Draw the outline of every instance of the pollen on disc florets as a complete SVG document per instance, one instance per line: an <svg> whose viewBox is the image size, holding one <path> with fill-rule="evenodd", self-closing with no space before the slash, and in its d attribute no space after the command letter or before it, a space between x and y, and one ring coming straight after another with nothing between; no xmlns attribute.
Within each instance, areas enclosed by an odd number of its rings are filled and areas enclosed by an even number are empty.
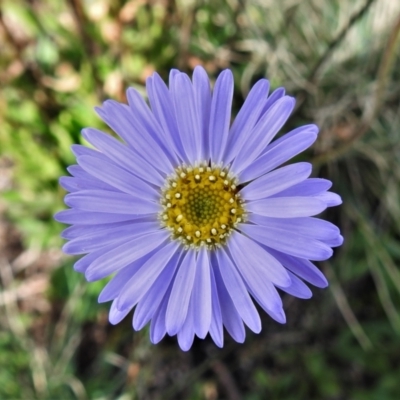
<svg viewBox="0 0 400 400"><path fill-rule="evenodd" d="M245 213L240 195L237 188L237 180L229 173L228 169L218 166L212 167L204 163L197 166L191 167L181 166L176 169L174 174L168 178L161 197L161 202L163 209L160 220L165 227L171 230L172 237L189 246L199 247L203 245L212 248L224 244L231 233L233 228L244 219Z"/></svg>

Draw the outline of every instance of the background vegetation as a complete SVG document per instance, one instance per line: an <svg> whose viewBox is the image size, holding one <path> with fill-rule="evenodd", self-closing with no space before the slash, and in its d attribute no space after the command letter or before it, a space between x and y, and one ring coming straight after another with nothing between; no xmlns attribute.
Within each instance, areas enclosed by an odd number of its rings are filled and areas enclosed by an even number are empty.
<svg viewBox="0 0 400 400"><path fill-rule="evenodd" d="M0 363L0 399L205 399L209 400L318 399L392 400L400 398L400 242L400 50L400 2L391 0L6 0L0 3ZM253 82L262 77L270 78L273 87L283 86L297 98L297 107L286 129L314 120L321 128L319 140L303 158L313 160L315 176L327 177L334 182L334 190L342 196L345 204L324 216L341 227L346 241L330 261L320 265L331 281L328 290L315 290L313 299L306 301L283 296L289 322L281 327L262 313L263 329L259 336L248 332L246 343L240 346L226 337L226 347L218 350L209 339L197 340L189 353L180 351L174 338L167 338L158 346L150 345L147 331L132 332L130 318L114 327L107 322L108 305L97 305L97 296L104 282L85 284L83 277L72 271L73 260L60 253L62 225L54 222L51 215L63 208L64 193L56 182L73 160L69 145L81 142L80 130L87 125L106 129L92 109L107 98L125 101L125 87L133 86L144 92L144 79L156 69L166 80L172 66L190 72L198 64L204 65L213 80L223 68L232 68L236 80L234 108L237 112Z"/></svg>

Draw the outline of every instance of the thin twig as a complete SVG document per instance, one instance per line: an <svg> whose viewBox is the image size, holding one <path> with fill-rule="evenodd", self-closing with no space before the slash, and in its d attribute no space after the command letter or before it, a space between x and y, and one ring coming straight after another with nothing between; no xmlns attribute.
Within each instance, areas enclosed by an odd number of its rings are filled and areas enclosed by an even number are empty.
<svg viewBox="0 0 400 400"><path fill-rule="evenodd" d="M396 44L400 36L400 15L399 15L392 29L379 66L377 74L377 82L374 100L372 109L354 129L350 139L340 146L335 149L331 149L327 153L323 153L319 155L312 160L313 165L318 166L325 164L330 161L337 159L344 155L353 145L357 141L363 137L369 130L373 122L377 116L384 102L383 100L388 78L391 73L397 48Z"/></svg>
<svg viewBox="0 0 400 400"><path fill-rule="evenodd" d="M186 70L188 66L189 48L192 32L194 20L194 17L196 13L195 6L191 7L190 6L186 7L182 7L181 12L177 15L181 14L181 28L179 32L179 51L178 60L177 64L179 69Z"/></svg>
<svg viewBox="0 0 400 400"><path fill-rule="evenodd" d="M82 42L83 48L85 52L86 58L91 70L95 85L97 97L101 100L104 98L103 84L100 78L94 61L98 56L95 42L92 39L87 29L89 25L83 7L81 0L68 0L69 3L73 11L74 16L78 29Z"/></svg>
<svg viewBox="0 0 400 400"><path fill-rule="evenodd" d="M317 79L320 69L330 57L338 46L343 40L346 36L349 31L354 25L358 21L365 15L375 0L367 0L367 2L357 11L350 17L346 24L336 36L328 45L325 51L314 66L311 71L309 75L307 80L311 83L315 83Z"/></svg>
<svg viewBox="0 0 400 400"><path fill-rule="evenodd" d="M216 360L212 363L211 368L216 375L220 383L226 391L227 398L230 400L238 400L243 399L241 395L234 379L231 373L225 364L220 360Z"/></svg>
<svg viewBox="0 0 400 400"><path fill-rule="evenodd" d="M372 262L373 258L371 257L367 257L367 263L370 269L373 280L374 280L377 291L383 308L394 330L400 335L400 317L396 308L392 300L382 272L378 264Z"/></svg>
<svg viewBox="0 0 400 400"><path fill-rule="evenodd" d="M347 22L343 27L339 33L335 36L327 46L325 51L318 60L311 70L306 80L307 84L304 89L299 92L296 99L296 108L295 113L300 114L306 102L307 97L309 92L306 88L312 88L316 85L321 68L331 56L336 48L338 47L346 36L349 31L354 25L357 22L365 15L375 0L367 0L367 2L357 11L351 16Z"/></svg>

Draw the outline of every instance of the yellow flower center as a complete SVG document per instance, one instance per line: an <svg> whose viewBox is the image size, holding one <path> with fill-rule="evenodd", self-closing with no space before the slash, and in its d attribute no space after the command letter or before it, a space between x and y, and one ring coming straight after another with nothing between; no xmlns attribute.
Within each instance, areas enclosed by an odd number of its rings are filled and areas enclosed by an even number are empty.
<svg viewBox="0 0 400 400"><path fill-rule="evenodd" d="M164 210L161 215L161 220L164 226L170 230L173 238L181 241L186 245L198 247L202 245L212 248L225 243L232 230L238 223L243 221L245 213L240 195L237 188L235 179L226 168L216 167L210 167L206 165L202 165L195 167L178 167L172 177L167 180L167 184L162 194L161 201Z"/></svg>

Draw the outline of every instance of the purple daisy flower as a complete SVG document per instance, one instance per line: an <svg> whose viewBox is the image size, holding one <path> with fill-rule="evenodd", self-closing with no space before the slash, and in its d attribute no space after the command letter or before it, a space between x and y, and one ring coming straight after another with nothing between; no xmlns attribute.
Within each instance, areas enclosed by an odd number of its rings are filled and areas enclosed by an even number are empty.
<svg viewBox="0 0 400 400"><path fill-rule="evenodd" d="M196 335L203 339L209 332L217 346L223 347L223 326L238 343L245 340L245 324L257 334L262 328L253 299L276 321L284 324L285 316L278 289L300 298L310 298L312 293L304 281L321 288L327 286L327 280L312 262L328 259L332 254L332 247L339 246L343 240L337 227L330 223L313 217L327 208L341 203L340 197L329 191L331 181L310 177L312 164L301 162L279 167L310 146L317 138L318 128L314 125L302 126L272 142L294 108L295 100L280 87L268 96L269 82L263 78L255 84L235 120L230 127L233 80L232 73L227 69L220 74L212 92L205 69L196 67L192 80L185 74L172 69L168 88L156 73L146 81L151 109L136 90L131 88L127 90L128 105L108 100L96 111L123 141L92 128L83 129L83 136L95 149L77 145L72 146L78 164L68 168L71 177L62 177L59 182L69 192L64 201L71 208L60 212L54 218L72 226L64 230L62 236L69 241L62 249L72 255L87 254L74 265L91 282L115 274L100 293L99 302L112 301L109 318L111 323L118 324L134 307L133 328L138 331L150 322L150 340L156 344L166 335L176 335L183 351L190 348Z"/></svg>

